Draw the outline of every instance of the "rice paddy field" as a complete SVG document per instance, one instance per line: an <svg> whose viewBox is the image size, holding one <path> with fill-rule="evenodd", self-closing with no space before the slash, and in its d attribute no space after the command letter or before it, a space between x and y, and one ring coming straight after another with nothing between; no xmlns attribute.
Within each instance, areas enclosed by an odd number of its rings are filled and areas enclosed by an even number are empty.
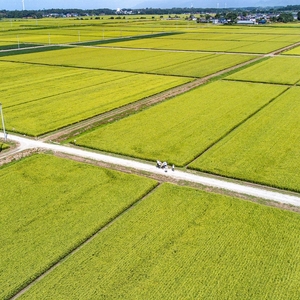
<svg viewBox="0 0 300 300"><path fill-rule="evenodd" d="M299 238L300 218L298 214L243 201L233 198L176 186L164 184L132 209L80 250L69 258L25 293L20 299L61 299L65 298L80 299L203 299L297 299L300 295L299 285L300 275Z"/></svg>
<svg viewBox="0 0 300 300"><path fill-rule="evenodd" d="M171 76L163 76L118 72L101 71L48 66L42 65L2 62L0 65L7 70L0 75L2 82L0 89L1 96L5 110L7 129L13 131L35 136L72 124L99 114L155 94L190 81L190 79Z"/></svg>
<svg viewBox="0 0 300 300"><path fill-rule="evenodd" d="M225 78L227 79L234 80L239 80L253 82L261 82L279 84L284 84L291 85L295 84L300 81L300 75L298 71L300 68L300 58L281 56L279 57L274 57L267 60L262 61L252 66L235 73Z"/></svg>
<svg viewBox="0 0 300 300"><path fill-rule="evenodd" d="M224 81L218 81L198 88L160 104L116 122L99 128L76 138L76 144L92 148L156 161L157 159L167 161L178 166L183 166L189 163L246 119L284 91L287 87L276 85L271 85Z"/></svg>
<svg viewBox="0 0 300 300"><path fill-rule="evenodd" d="M131 50L98 48L82 48L76 47L59 50L17 55L9 55L4 57L0 57L0 61L27 62L25 63L44 64L58 66L79 67L93 69L100 69L118 71L127 71L139 73L145 73L161 75L171 75L185 77L195 77L200 78L217 72L250 60L256 58L256 56L250 55L235 55L221 54L201 53L181 52L159 51L148 51L132 49Z"/></svg>
<svg viewBox="0 0 300 300"><path fill-rule="evenodd" d="M279 97L267 107L259 112L258 114L233 131L221 141L215 145L190 165L190 167L208 172L236 178L300 192L300 178L299 174L300 162L300 141L299 137L300 127L299 119L300 105L298 98L300 91L300 87L293 87Z"/></svg>
<svg viewBox="0 0 300 300"><path fill-rule="evenodd" d="M288 51L284 52L284 54L291 55L300 55L300 47L296 47Z"/></svg>
<svg viewBox="0 0 300 300"><path fill-rule="evenodd" d="M287 46L294 42L280 41L271 41L256 42L248 41L208 40L185 40L184 44L181 40L174 39L160 38L154 38L150 40L126 41L121 41L113 43L109 43L110 47L140 48L147 49L157 49L176 50L199 51L224 52L230 52L253 53L268 53ZM104 43L100 43L103 45Z"/></svg>
<svg viewBox="0 0 300 300"><path fill-rule="evenodd" d="M0 184L1 188L0 207L0 257L0 299L7 299L17 291L31 282L34 278L48 269L56 262L66 255L123 211L146 194L156 186L156 181L148 179L121 173L47 155L40 154L24 159L19 162L0 168Z"/></svg>
<svg viewBox="0 0 300 300"><path fill-rule="evenodd" d="M151 106L133 109L97 127L94 123L89 130L66 139L78 146L150 161L162 160L183 168L261 184L300 193L299 84L299 47L280 53L283 48L300 42L299 23L261 26L217 26L184 21L185 15L174 21L148 16L135 16L117 19L105 16L100 18L79 18L24 20L0 20L0 97L8 133L19 133L38 137L93 117L178 87L181 94ZM133 175L54 156L49 153L28 156L0 167L0 299L9 299L28 286L19 299L300 299L300 262L300 214L251 202L231 196L165 183L163 177L148 178L149 174ZM204 83L188 91L185 83ZM0 152L10 146L0 141ZM219 75L206 83L205 76ZM216 73L226 70L226 75ZM42 274L41 280L34 282Z"/></svg>

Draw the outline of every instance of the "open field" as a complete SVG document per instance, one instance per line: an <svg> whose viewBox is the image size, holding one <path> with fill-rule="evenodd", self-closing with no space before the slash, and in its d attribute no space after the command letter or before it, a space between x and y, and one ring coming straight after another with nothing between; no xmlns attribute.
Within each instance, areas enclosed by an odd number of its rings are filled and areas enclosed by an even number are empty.
<svg viewBox="0 0 300 300"><path fill-rule="evenodd" d="M298 299L300 295L299 283L300 279L300 259L299 246L300 218L298 214L267 207L233 198L170 185L164 184L111 226L45 277L20 298L23 299L207 299Z"/></svg>
<svg viewBox="0 0 300 300"><path fill-rule="evenodd" d="M150 160L164 160L182 166L189 163L205 150L247 118L285 90L284 86L224 81L218 81L196 89L119 121L101 127L81 136L76 138L76 144L88 147Z"/></svg>
<svg viewBox="0 0 300 300"><path fill-rule="evenodd" d="M213 173L268 185L300 192L300 176L299 172L300 166L300 141L299 137L300 127L299 119L300 109L299 95L300 91L300 87L293 87L282 95L266 108L262 110L254 117L232 132L222 140L191 164L190 167L200 170Z"/></svg>
<svg viewBox="0 0 300 300"><path fill-rule="evenodd" d="M34 47L38 46L38 44L28 43L23 43L19 40L17 40L15 39L14 41L0 42L0 51L7 50L18 49L25 48Z"/></svg>
<svg viewBox="0 0 300 300"><path fill-rule="evenodd" d="M81 18L37 20L4 20L0 21L0 25L1 33L0 42L7 42L14 49L19 42L22 45L34 43L45 44L55 44L72 43L92 41L99 41L118 38L136 37L158 33L184 33L182 37L176 35L162 43L154 39L148 46L148 39L132 46L132 43L123 44L119 46L181 50L246 52L255 53L267 53L283 47L284 46L299 41L299 36L298 32L299 26L282 27L276 26L235 26L229 28L225 26L215 26L211 24L200 24L183 20L161 20L151 16L143 16L147 19L143 20L135 16L112 20L107 16L97 20L93 18ZM185 39L185 43L179 42Z"/></svg>
<svg viewBox="0 0 300 300"><path fill-rule="evenodd" d="M82 27L80 26L72 28L50 28L46 29L26 30L21 30L17 32L7 32L0 37L0 41L5 41L15 45L18 41L21 43L28 43L51 44L56 44L73 43L116 38L119 38L131 36L136 36L149 34L153 33L149 31L132 31L115 28L95 27L95 29L91 26Z"/></svg>
<svg viewBox="0 0 300 300"><path fill-rule="evenodd" d="M283 53L283 54L290 55L300 55L300 46L298 47L296 47L290 50Z"/></svg>
<svg viewBox="0 0 300 300"><path fill-rule="evenodd" d="M164 75L170 75L194 77L203 77L252 59L256 57L252 55L237 55L215 54L201 53L179 52L157 51L134 50L95 48L81 48L74 48L59 50L45 52L1 57L0 60L6 61L25 62L44 64L69 66L122 71L128 71L142 73L148 73Z"/></svg>
<svg viewBox="0 0 300 300"><path fill-rule="evenodd" d="M1 74L3 84L0 88L1 97L5 114L7 129L17 132L35 136L72 124L99 114L139 100L190 81L190 79L185 78L118 72L91 70L37 65L2 62L0 64L6 68L6 72Z"/></svg>
<svg viewBox="0 0 300 300"><path fill-rule="evenodd" d="M260 82L280 84L288 84L292 85L296 83L300 80L300 75L299 71L300 67L300 58L292 57L285 57L282 56L278 57L274 57L267 60L262 61L250 67L244 69L225 78L227 79L238 80L256 82Z"/></svg>
<svg viewBox="0 0 300 300"><path fill-rule="evenodd" d="M13 164L0 168L1 203L0 220L0 270L0 298L5 299L27 284L38 275L46 270L54 263L75 248L132 204L156 186L156 181L113 171L54 157L49 155L36 155Z"/></svg>
<svg viewBox="0 0 300 300"><path fill-rule="evenodd" d="M271 52L280 49L294 43L292 42L287 42L283 41L279 42L275 41L271 42L270 41L256 42L249 41L207 40L187 40L183 43L180 39L162 38L153 38L145 40L126 41L122 41L113 43L109 43L109 47L123 47L132 48L155 49L178 50L200 51L223 52L230 52L253 53L258 53L262 54Z"/></svg>
<svg viewBox="0 0 300 300"><path fill-rule="evenodd" d="M244 33L234 33L230 32L224 33L220 31L216 33L212 27L210 32L200 32L186 33L178 35L173 35L171 39L190 40L211 40L234 41L251 41L255 42L272 41L298 42L300 39L298 35L294 34L287 35L273 34L255 33L257 34L247 33L245 29Z"/></svg>

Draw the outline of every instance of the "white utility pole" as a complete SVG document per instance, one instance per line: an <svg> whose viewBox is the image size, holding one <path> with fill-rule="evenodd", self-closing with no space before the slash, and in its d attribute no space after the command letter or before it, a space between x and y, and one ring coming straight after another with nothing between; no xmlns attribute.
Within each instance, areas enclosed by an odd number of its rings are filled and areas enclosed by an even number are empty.
<svg viewBox="0 0 300 300"><path fill-rule="evenodd" d="M7 141L7 135L5 130L5 126L3 113L2 109L2 105L0 102L0 109L2 121L2 127L4 136L4 140Z"/></svg>

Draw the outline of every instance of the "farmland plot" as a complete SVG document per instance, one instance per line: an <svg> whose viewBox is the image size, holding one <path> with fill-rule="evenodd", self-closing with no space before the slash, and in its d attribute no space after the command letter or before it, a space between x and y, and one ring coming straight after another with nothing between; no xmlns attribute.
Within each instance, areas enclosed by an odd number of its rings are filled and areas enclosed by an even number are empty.
<svg viewBox="0 0 300 300"><path fill-rule="evenodd" d="M271 34L257 33L253 34L251 33L247 33L246 31L238 33L239 32L231 33L233 32L222 33L221 31L217 32L213 32L213 27L209 30L211 31L198 33L198 32L179 34L181 35L173 35L171 39L190 40L204 40L239 41L244 41L261 42L272 41L294 42L298 42L300 39L298 35L289 35ZM161 37L162 40L165 37Z"/></svg>
<svg viewBox="0 0 300 300"><path fill-rule="evenodd" d="M61 94L91 86L91 82L97 84L119 79L124 77L123 73L115 74L111 73L104 77L102 72L91 70L68 68L53 66L47 66L31 64L4 62L0 62L0 68L6 71L0 74L1 81L0 92L2 105L6 108L24 103L36 101L40 100L42 98L50 97L54 95Z"/></svg>
<svg viewBox="0 0 300 300"><path fill-rule="evenodd" d="M101 234L31 288L21 299L195 299L298 299L300 295L299 283L300 279L300 254L299 249L300 215L294 213L239 200L234 198L208 193L186 188L164 184Z"/></svg>
<svg viewBox="0 0 300 300"><path fill-rule="evenodd" d="M94 31L90 31L78 29L69 30L63 29L58 29L38 30L34 31L30 30L26 31L21 31L18 35L18 40L22 43L29 43L52 44L57 44L72 43L92 41L106 39L116 38L120 38L128 36L137 36L145 33L129 31L131 32L120 30L121 31L113 30L103 30L99 28L98 32ZM14 35L4 37L8 40L15 41L17 37Z"/></svg>
<svg viewBox="0 0 300 300"><path fill-rule="evenodd" d="M0 211L0 298L4 299L9 297L22 287L27 284L39 274L45 271L54 263L80 244L140 198L155 186L156 182L152 180L108 170L47 155L36 155L0 169L0 184L1 188Z"/></svg>
<svg viewBox="0 0 300 300"><path fill-rule="evenodd" d="M257 82L261 82L281 84L294 84L300 80L300 76L299 72L300 66L300 58L288 57L283 57L282 56L268 59L258 63L250 67L244 69L225 78L228 79L239 80Z"/></svg>
<svg viewBox="0 0 300 300"><path fill-rule="evenodd" d="M300 46L296 47L288 51L284 52L284 54L291 55L300 55Z"/></svg>
<svg viewBox="0 0 300 300"><path fill-rule="evenodd" d="M299 97L300 87L294 87L287 91L266 108L262 110L254 117L238 128L205 153L197 160L190 165L191 168L213 173L268 185L300 192L300 175L299 171L300 167L300 134L300 125L299 121L300 107Z"/></svg>
<svg viewBox="0 0 300 300"><path fill-rule="evenodd" d="M179 50L204 51L229 51L233 48L241 45L245 46L251 44L251 42L222 41L196 40L185 40L184 44L181 40L166 38L152 38L152 39L132 41L129 41L110 43L109 46L118 47L138 48L153 49Z"/></svg>
<svg viewBox="0 0 300 300"><path fill-rule="evenodd" d="M8 87L4 86L0 89L1 98L5 99L3 106L5 110L7 129L26 134L36 136L80 121L144 98L190 81L188 78L184 78L150 75L103 71L70 69L68 68L40 66L36 67L32 66L27 68L36 75L28 77L25 71L22 77L16 79L13 66L12 72L1 76L7 76ZM14 81L9 82L10 76L14 76ZM62 75L59 71L63 68ZM27 78L23 83L23 77ZM40 79L38 74L42 74ZM52 81L51 74L54 77Z"/></svg>
<svg viewBox="0 0 300 300"><path fill-rule="evenodd" d="M219 54L197 53L159 51L110 49L75 48L71 49L57 50L53 52L48 52L2 57L0 60L6 60L20 62L28 62L57 65L72 66L91 68L97 68L109 70L127 71L165 75L171 75L193 77L202 77L230 67L243 62L253 59L253 55L233 55Z"/></svg>
<svg viewBox="0 0 300 300"><path fill-rule="evenodd" d="M188 163L243 121L260 108L284 91L286 87L282 86L248 83L224 81L218 81L198 88L141 112L111 124L102 127L76 138L76 144L102 150L123 154L145 159L154 160L160 159L182 166Z"/></svg>
<svg viewBox="0 0 300 300"><path fill-rule="evenodd" d="M217 40L187 40L183 43L180 39L162 38L152 38L152 39L132 41L127 41L112 43L108 46L119 47L153 49L181 50L200 51L227 52L257 53L261 53L262 54L271 52L282 48L291 44L291 42L276 42L278 41L270 42L258 42L238 40L239 41Z"/></svg>

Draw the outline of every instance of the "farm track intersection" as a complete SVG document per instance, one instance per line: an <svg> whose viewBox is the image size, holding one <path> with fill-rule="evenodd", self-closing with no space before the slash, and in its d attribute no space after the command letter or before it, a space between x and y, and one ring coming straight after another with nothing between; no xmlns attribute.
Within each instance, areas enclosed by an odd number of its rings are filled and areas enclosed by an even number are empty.
<svg viewBox="0 0 300 300"><path fill-rule="evenodd" d="M159 175L164 177L182 181L190 182L218 189L230 191L235 193L273 201L295 206L300 206L300 196L296 193L290 193L269 188L264 188L244 183L240 183L230 182L227 180L218 179L178 170L165 172L163 170L159 169L153 164L145 163L123 158L116 157L80 149L73 147L47 143L42 141L34 140L27 138L9 134L8 139L21 145L17 149L13 150L13 154L26 150L33 149L40 149L62 153L96 161L100 161L109 164L121 166L127 168L132 168L146 173ZM0 137L4 138L2 132ZM9 150L6 155L10 154Z"/></svg>

